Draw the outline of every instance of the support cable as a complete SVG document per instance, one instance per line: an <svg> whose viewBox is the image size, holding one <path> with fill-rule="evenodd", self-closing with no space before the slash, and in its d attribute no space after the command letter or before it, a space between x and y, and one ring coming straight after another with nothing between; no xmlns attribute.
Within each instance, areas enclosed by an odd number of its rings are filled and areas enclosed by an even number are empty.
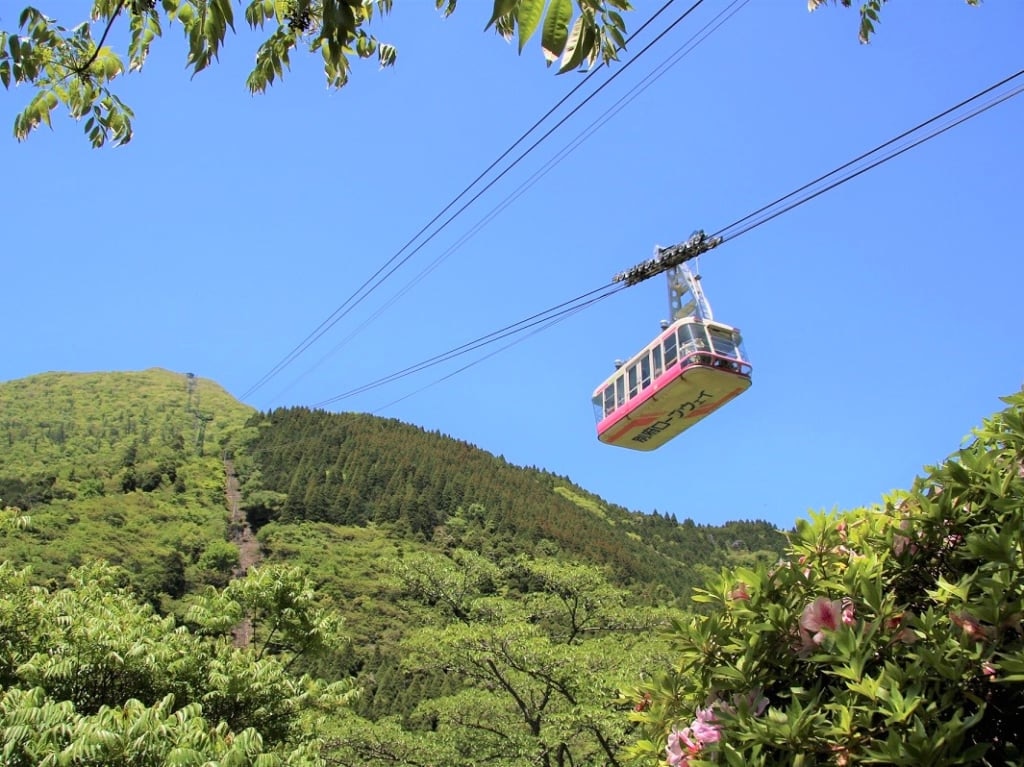
<svg viewBox="0 0 1024 767"><path fill-rule="evenodd" d="M375 415L386 409L449 379L467 370L547 329L568 319L593 304L613 294L616 290L597 297L559 313L548 319L530 332L516 338L509 343L481 357L476 359L457 369L401 397L379 407L371 412Z"/></svg>
<svg viewBox="0 0 1024 767"><path fill-rule="evenodd" d="M657 66L625 95L603 113L491 210L456 241L447 248L366 319L273 397L272 402L278 401L296 385L349 343L411 290L529 190L609 121L689 54L747 4L751 0L735 0Z"/></svg>
<svg viewBox="0 0 1024 767"><path fill-rule="evenodd" d="M626 287L607 284L543 311L467 342L450 350L416 363L396 372L314 404L313 408L320 408L371 390L437 365L549 321L573 313L584 307L589 306L622 290Z"/></svg>
<svg viewBox="0 0 1024 767"><path fill-rule="evenodd" d="M966 122L1024 92L1024 85L992 98L966 114L940 125L924 136L891 151L879 158L859 167L854 166L912 134L1024 75L1024 69L1008 77L907 131L808 183L710 235L698 231L683 243L663 249L653 258L615 276L611 283L527 318L397 372L318 403L313 407L322 407L371 390L421 371L557 318L564 318L672 267L690 260L728 240L733 240L761 225L845 183ZM433 383L438 383L494 355L496 351ZM816 185L845 170L850 171L822 188L815 189ZM789 200L794 200L781 209L773 210L778 204ZM750 221L736 233L728 234L730 230ZM540 332L545 327L532 331L530 335ZM576 305L584 299L590 299L581 305Z"/></svg>
<svg viewBox="0 0 1024 767"><path fill-rule="evenodd" d="M370 277L280 361L242 394L240 399L244 400L262 387L309 348L413 256L449 225L456 218L515 167L541 143L621 74L705 1L697 0L694 4L589 95L523 152L498 175L459 208L424 240L403 258L399 258L427 229L439 220L485 176L516 148L543 122L581 88L604 66L603 61L539 119L507 149L397 251ZM664 5L625 41L627 45L675 1L668 0Z"/></svg>
<svg viewBox="0 0 1024 767"><path fill-rule="evenodd" d="M723 241L735 239L787 212L881 165L1014 97L1024 91L1024 86L1019 86L1014 90L993 98L966 115L946 123L923 137L913 141L839 178L835 181L811 193L797 199L793 202L754 221L733 234L726 235L716 233ZM1024 75L1024 69L1005 79L1000 85ZM752 214L719 231L724 232L756 214ZM760 210L769 210L781 201L793 197L793 193ZM962 103L963 105L991 91L991 87ZM859 160L894 142L890 141L863 155ZM932 122L943 115L939 115L914 129L910 133ZM858 162L855 160L841 167L845 168ZM836 170L822 178L828 178L841 169ZM948 114L952 109L942 114Z"/></svg>

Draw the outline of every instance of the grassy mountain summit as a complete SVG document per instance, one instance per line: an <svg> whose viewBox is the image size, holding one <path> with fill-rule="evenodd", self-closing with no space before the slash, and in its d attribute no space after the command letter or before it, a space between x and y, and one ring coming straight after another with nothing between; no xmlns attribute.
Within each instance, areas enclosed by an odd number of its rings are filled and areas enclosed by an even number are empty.
<svg viewBox="0 0 1024 767"><path fill-rule="evenodd" d="M155 454L163 447L174 451L214 452L239 430L252 411L212 381L156 368L140 372L114 373L46 373L0 384L0 438L3 449L3 463L33 474L44 473L56 465L74 464L79 470L105 467L122 459L127 447ZM205 423L203 442L199 445L199 425Z"/></svg>
<svg viewBox="0 0 1024 767"><path fill-rule="evenodd" d="M126 567L139 590L154 600L165 594L176 598L197 582L195 567L207 550L225 537L223 453L241 433L252 410L238 402L215 383L189 375L153 369L129 373L46 373L0 385L0 498L5 506L17 507L32 516L32 526L25 535L2 542L1 557L19 565L30 564L41 579L62 580L67 568L102 558Z"/></svg>

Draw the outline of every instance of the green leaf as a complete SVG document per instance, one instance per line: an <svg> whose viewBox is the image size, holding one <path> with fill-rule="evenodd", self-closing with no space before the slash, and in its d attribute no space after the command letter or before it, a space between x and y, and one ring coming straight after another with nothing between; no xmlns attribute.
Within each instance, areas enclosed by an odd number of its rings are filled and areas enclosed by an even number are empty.
<svg viewBox="0 0 1024 767"><path fill-rule="evenodd" d="M544 23L542 33L542 47L544 55L549 64L555 62L563 54L568 38L569 23L572 16L572 0L551 0Z"/></svg>
<svg viewBox="0 0 1024 767"><path fill-rule="evenodd" d="M106 80L112 80L123 72L123 65L120 59L109 46L105 46L97 52L95 60L90 68L93 73L101 76Z"/></svg>
<svg viewBox="0 0 1024 767"><path fill-rule="evenodd" d="M521 53L529 39L533 36L540 22L543 13L546 0L522 0L518 14L519 38L519 52Z"/></svg>
<svg viewBox="0 0 1024 767"><path fill-rule="evenodd" d="M975 556L985 560L1010 565L1014 564L1015 560L1014 544L1017 533L1011 526L1000 531L992 529L984 529L969 536L967 540L967 549Z"/></svg>
<svg viewBox="0 0 1024 767"><path fill-rule="evenodd" d="M512 12L515 8L519 0L494 0L494 6L492 16L484 29L487 29L494 25L498 20Z"/></svg>
<svg viewBox="0 0 1024 767"><path fill-rule="evenodd" d="M216 8L219 19L234 32L234 13L231 0L209 0L211 8ZM220 39L223 40L225 29L220 29Z"/></svg>
<svg viewBox="0 0 1024 767"><path fill-rule="evenodd" d="M712 677L724 680L735 681L743 684L747 682L746 675L738 669L726 665L722 665L715 668L712 673Z"/></svg>
<svg viewBox="0 0 1024 767"><path fill-rule="evenodd" d="M562 61L559 72L564 72L575 69L581 64L586 54L585 39L584 18L581 14L574 24L570 32L563 52Z"/></svg>
<svg viewBox="0 0 1024 767"><path fill-rule="evenodd" d="M615 51L621 50L625 50L625 39L621 31L617 27L609 26L604 29L606 37L610 39L613 45Z"/></svg>

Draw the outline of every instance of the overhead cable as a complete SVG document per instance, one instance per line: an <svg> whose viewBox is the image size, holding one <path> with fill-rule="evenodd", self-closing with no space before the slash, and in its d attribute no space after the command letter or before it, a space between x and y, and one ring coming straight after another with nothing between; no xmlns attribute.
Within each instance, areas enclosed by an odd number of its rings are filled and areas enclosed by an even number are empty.
<svg viewBox="0 0 1024 767"><path fill-rule="evenodd" d="M613 81L634 62L641 57L668 32L702 4L704 0L696 0L691 7L673 22L652 41L614 73L579 104L538 139L501 172L456 211L414 249L398 260L402 254L434 224L438 221L479 182L584 85L604 66L604 61L592 70L573 88L539 119L397 251L324 320L269 371L239 397L244 400L262 387L309 348L405 263L528 155L542 142ZM625 41L627 45L675 1L669 0Z"/></svg>
<svg viewBox="0 0 1024 767"><path fill-rule="evenodd" d="M379 387L455 358L565 315L574 313L580 309L604 299L626 287L607 284L567 301L474 339L454 348L393 373L314 404L313 407L320 408ZM595 295L604 291L603 295Z"/></svg>
<svg viewBox="0 0 1024 767"><path fill-rule="evenodd" d="M911 136L922 128L933 124L1024 75L1023 69L867 152L728 225L709 237L700 232L695 235L701 243L713 241L715 246L721 242L734 240L761 225L881 165L1024 92L1024 85L995 96L967 113L939 125L925 135L899 147L895 146L898 142ZM382 386L519 333L542 322L579 310L575 303L602 291L606 292L587 301L585 306L590 306L640 281L627 282L623 280L606 285L527 318L397 372L318 403L315 407L321 407ZM887 147L892 150L877 159L869 159ZM693 257L710 248L693 247ZM835 179L818 189L820 182ZM776 207L785 201L792 201L780 208ZM650 269L648 277L659 272ZM546 318L535 323L530 321L541 317ZM453 373L433 383L452 377ZM476 362L493 356L494 352Z"/></svg>
<svg viewBox="0 0 1024 767"><path fill-rule="evenodd" d="M721 229L712 236L732 240L803 204L932 139L1008 100L1024 91L1024 86L994 97L965 115L942 124L926 135L896 148L894 145L925 127L934 123L1016 79L1024 75L1023 69L892 139L881 144L828 173ZM894 147L891 151L879 158L860 166L856 164L866 160L888 147ZM848 169L848 173L821 188L813 189L820 183ZM752 222L734 232L730 231L748 221ZM778 208L781 203L792 199L791 203ZM796 196L806 191L804 196Z"/></svg>
<svg viewBox="0 0 1024 767"><path fill-rule="evenodd" d="M372 414L376 414L386 409L449 379L526 340L566 320L597 302L619 291L617 289L592 299L582 304L576 305L545 320L528 333L517 337L509 343L481 357L476 359L457 369L413 391L375 409Z"/></svg>
<svg viewBox="0 0 1024 767"><path fill-rule="evenodd" d="M275 395L272 401L278 401L293 387L344 347L403 297L414 287L503 212L623 109L656 82L747 4L751 0L732 0L731 4L721 11L657 66L557 153L479 220L465 233L439 255L326 353Z"/></svg>

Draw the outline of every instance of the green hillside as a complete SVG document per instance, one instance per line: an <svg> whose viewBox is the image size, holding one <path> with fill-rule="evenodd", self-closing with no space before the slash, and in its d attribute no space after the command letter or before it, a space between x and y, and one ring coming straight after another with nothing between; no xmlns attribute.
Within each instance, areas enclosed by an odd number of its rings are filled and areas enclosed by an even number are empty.
<svg viewBox="0 0 1024 767"><path fill-rule="evenodd" d="M519 553L537 553L606 566L616 581L661 602L684 596L706 568L776 556L785 541L768 523L739 522L716 528L632 511L607 503L564 478L536 469L522 469L464 442L389 419L295 408L260 414L239 403L215 383L186 374L155 369L134 373L47 373L0 385L0 496L4 504L31 513L32 534L4 544L0 555L16 564L31 564L40 579L60 579L67 568L101 558L127 567L140 591L150 598L177 597L206 583L222 583L234 563L223 548L229 534L225 496L225 456L232 455L242 481L242 504L270 558L303 560L312 567L326 567L337 554L314 539L307 550L296 542L309 539L295 524L313 522L364 531L343 534L366 543L371 561L399 542L409 550L468 548L497 561ZM378 587L346 566L329 588L350 597ZM340 534L326 531L318 537L328 541Z"/></svg>
<svg viewBox="0 0 1024 767"><path fill-rule="evenodd" d="M0 557L17 565L30 564L40 580L62 580L67 568L101 559L123 565L131 574L138 590L155 601L163 595L177 597L204 580L198 566L208 548L226 537L222 451L230 449L252 411L212 382L189 375L155 369L134 373L47 373L0 385L0 498L3 504L29 513L33 524L26 535L0 543Z"/></svg>
<svg viewBox="0 0 1024 767"><path fill-rule="evenodd" d="M645 592L660 586L683 596L707 567L716 569L730 561L775 557L785 543L782 534L764 522L736 522L717 528L661 516L636 513L606 502L564 478L538 469L517 467L469 444L393 420L358 414L333 414L296 407L255 416L250 422L257 435L246 445L248 460L238 462L250 518L258 527L270 520L280 523L315 522L385 529L393 537L433 544L443 548L468 548L497 560L516 553L554 555L608 567L618 582Z"/></svg>
<svg viewBox="0 0 1024 767"><path fill-rule="evenodd" d="M785 536L765 522L735 522L717 528L633 511L608 503L565 478L534 468L519 468L470 444L393 420L296 408L260 414L238 402L213 382L160 369L134 373L44 374L0 385L0 499L31 517L29 529L0 539L0 561L31 567L36 582L62 584L68 569L103 559L123 568L134 591L162 610L183 613L182 598L208 585L223 586L238 572L240 529L229 520L225 471L234 469L241 481L241 506L267 563L298 564L313 576L320 593L345 619L350 642L323 672L334 679L355 672L376 691L381 681L403 679L401 644L410 626L435 622L431 607L409 598L394 570L410 558L474 552L496 566L511 567L520 555L600 566L616 586L628 588L636 604L686 606L690 589L719 567L776 560ZM437 679L425 679L419 686L400 684L398 693L363 698L362 711L369 716L408 711L440 687ZM529 592L530 585L510 578L507 589Z"/></svg>
<svg viewBox="0 0 1024 767"><path fill-rule="evenodd" d="M346 639L319 653L299 658L295 669L354 684L363 692L351 706L363 722L399 721L416 731L415 713L435 701L477 689L472 676L428 659L410 667L411 649L421 631L448 631L470 619L484 633L499 614L498 625L533 635L549 653L564 654L584 640L577 626L567 634L557 609L539 606L555 594L597 598L611 632L595 663L617 674L634 674L642 655L630 650L640 627L654 624L654 606L682 605L704 572L725 565L775 561L785 537L765 522L738 522L717 528L634 512L606 502L567 479L535 468L520 468L467 443L392 420L295 408L260 414L237 402L216 384L187 374L153 370L137 373L45 374L0 385L0 498L30 519L29 526L0 535L0 562L31 569L31 581L56 588L66 583L70 569L104 559L117 567L132 592L161 611L230 630L232 608L216 607L195 613L195 599L206 586L222 587L239 574L240 522L251 524L268 567L297 565L310 576L321 604L344 621ZM241 481L241 521L232 524L227 493L232 470ZM339 725L352 754L366 744ZM528 674L522 682L528 687L550 683ZM280 588L261 575L262 588ZM609 676L602 696L615 689ZM508 701L487 703L499 711Z"/></svg>

